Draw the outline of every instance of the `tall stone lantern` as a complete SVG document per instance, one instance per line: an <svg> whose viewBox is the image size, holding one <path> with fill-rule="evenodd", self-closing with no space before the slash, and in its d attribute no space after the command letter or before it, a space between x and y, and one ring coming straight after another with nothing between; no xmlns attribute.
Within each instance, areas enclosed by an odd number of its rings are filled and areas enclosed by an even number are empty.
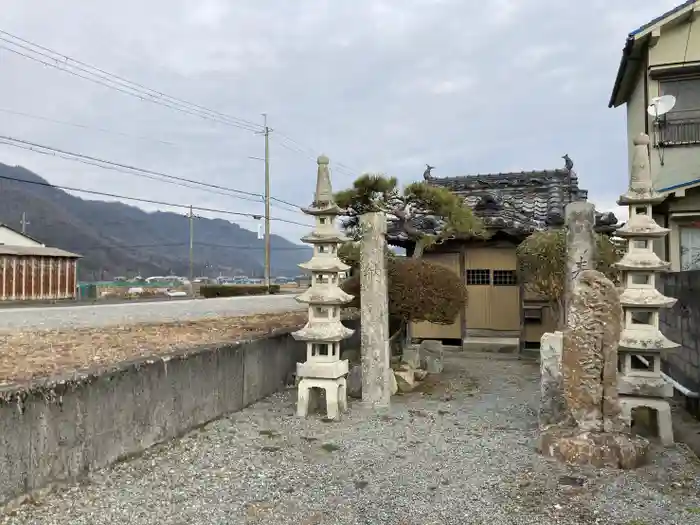
<svg viewBox="0 0 700 525"><path fill-rule="evenodd" d="M623 418L631 425L633 409L642 407L656 411L659 434L662 444L669 445L673 443L673 436L670 407L667 399L673 395L673 386L667 382L661 371L661 358L664 353L680 346L665 337L659 329L659 309L674 306L676 299L664 296L656 287L659 273L668 269L669 263L661 260L654 250L654 241L664 238L670 230L659 226L652 217L652 205L662 202L666 197L653 190L649 162L649 136L642 134L634 139L634 151L630 175L629 191L619 197L618 204L629 206L629 221L616 231L616 235L627 240L627 250L624 256L616 265L622 273L623 290L620 298L624 313L624 324L619 347L618 388Z"/></svg>
<svg viewBox="0 0 700 525"><path fill-rule="evenodd" d="M300 240L313 246L313 258L299 267L312 273L311 287L295 299L308 305L308 322L302 329L291 334L296 339L307 343L307 357L305 363L297 363L298 391L297 416L307 417L311 395L320 389L325 391L327 414L328 419L338 419L341 412L347 410L347 397L346 376L348 372L348 360L340 360L340 342L352 335L354 331L344 326L340 319L341 306L353 300L353 296L346 293L339 287L341 274L350 268L337 257L340 244L349 240L335 227L335 220L342 210L336 205L333 196L327 157L321 155L317 161L318 167L315 197L312 205L301 210L315 219L315 226L312 232Z"/></svg>

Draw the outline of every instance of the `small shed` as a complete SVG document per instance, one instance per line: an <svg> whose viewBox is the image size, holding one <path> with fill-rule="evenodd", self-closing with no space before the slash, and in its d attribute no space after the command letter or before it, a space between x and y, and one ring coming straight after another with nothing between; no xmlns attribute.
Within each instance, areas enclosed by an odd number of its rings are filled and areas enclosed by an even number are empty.
<svg viewBox="0 0 700 525"><path fill-rule="evenodd" d="M457 342L477 338L517 338L522 344L539 343L541 334L554 328L554 322L544 301L527 292L527 287L519 281L516 248L532 232L564 226L564 208L570 202L587 200L587 191L579 188L576 173L568 168L538 171L464 176L427 179L430 184L446 188L464 199L493 235L487 240L453 239L433 247L424 254L424 258L445 266L462 277L467 288L469 296L467 308L452 325L438 325L425 322L412 325L412 337L416 339L437 339ZM402 231L390 224L388 228L388 242L393 245L404 247L410 255L413 245ZM596 213L596 227L597 231L612 233L618 221L613 213ZM414 226L430 234L440 229L439 221L428 217L420 220Z"/></svg>
<svg viewBox="0 0 700 525"><path fill-rule="evenodd" d="M77 261L82 256L57 248L47 247L35 239L15 230L5 224L0 224L0 301L20 301L74 299L77 293Z"/></svg>

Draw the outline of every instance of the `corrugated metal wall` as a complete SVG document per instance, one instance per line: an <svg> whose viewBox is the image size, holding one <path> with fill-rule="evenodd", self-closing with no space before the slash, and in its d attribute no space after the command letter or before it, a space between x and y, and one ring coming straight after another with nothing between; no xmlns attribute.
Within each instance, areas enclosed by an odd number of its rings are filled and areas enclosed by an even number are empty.
<svg viewBox="0 0 700 525"><path fill-rule="evenodd" d="M0 257L0 301L69 299L76 297L76 275L77 261L74 259L55 257L18 256L6 255Z"/></svg>

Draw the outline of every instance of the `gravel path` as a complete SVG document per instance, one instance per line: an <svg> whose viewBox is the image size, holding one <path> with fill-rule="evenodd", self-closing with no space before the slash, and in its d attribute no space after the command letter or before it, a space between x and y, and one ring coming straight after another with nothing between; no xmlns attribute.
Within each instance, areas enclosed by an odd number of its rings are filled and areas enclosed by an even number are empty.
<svg viewBox="0 0 700 525"><path fill-rule="evenodd" d="M396 397L389 412L381 415L367 415L356 401L342 423L324 423L318 416L305 420L294 417L294 390L285 391L171 443L151 449L143 456L93 474L85 483L49 497L6 518L5 523L15 525L93 525L127 523L134 525L274 524L315 525L350 524L436 525L440 524L639 525L700 524L700 464L683 448L653 449L653 465L629 472L568 468L535 453L537 380L538 369L531 363L450 357L442 384L409 395Z"/></svg>
<svg viewBox="0 0 700 525"><path fill-rule="evenodd" d="M0 330L49 329L97 327L141 323L150 323L206 319L217 317L228 317L264 313L274 313L302 309L301 305L291 295L276 295L211 299L182 300L163 302L155 302L56 307L22 308L0 309Z"/></svg>

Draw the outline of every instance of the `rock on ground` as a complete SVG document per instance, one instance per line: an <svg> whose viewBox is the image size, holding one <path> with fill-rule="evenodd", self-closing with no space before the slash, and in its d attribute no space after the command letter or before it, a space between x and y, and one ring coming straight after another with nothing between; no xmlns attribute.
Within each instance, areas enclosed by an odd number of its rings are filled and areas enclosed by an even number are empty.
<svg viewBox="0 0 700 525"><path fill-rule="evenodd" d="M362 366L358 364L350 367L347 377L347 396L353 398L358 399L362 398Z"/></svg>
<svg viewBox="0 0 700 525"><path fill-rule="evenodd" d="M326 423L318 417L295 418L295 390L285 391L136 458L92 474L85 483L47 497L4 519L7 525L106 525L126 523L133 525L211 525L215 524L336 525L388 524L395 525L631 525L697 524L700 505L700 465L681 447L666 450L656 447L651 450L651 464L639 470L624 471L566 466L536 454L539 366L523 362L447 356L440 383L393 399L388 412L364 412L360 402L350 402L350 412L338 423Z"/></svg>
<svg viewBox="0 0 700 525"><path fill-rule="evenodd" d="M547 428L540 436L539 449L543 454L573 465L591 465L597 467L632 469L642 467L648 459L649 443L645 438L625 433L599 432L585 432L578 429L554 427Z"/></svg>

